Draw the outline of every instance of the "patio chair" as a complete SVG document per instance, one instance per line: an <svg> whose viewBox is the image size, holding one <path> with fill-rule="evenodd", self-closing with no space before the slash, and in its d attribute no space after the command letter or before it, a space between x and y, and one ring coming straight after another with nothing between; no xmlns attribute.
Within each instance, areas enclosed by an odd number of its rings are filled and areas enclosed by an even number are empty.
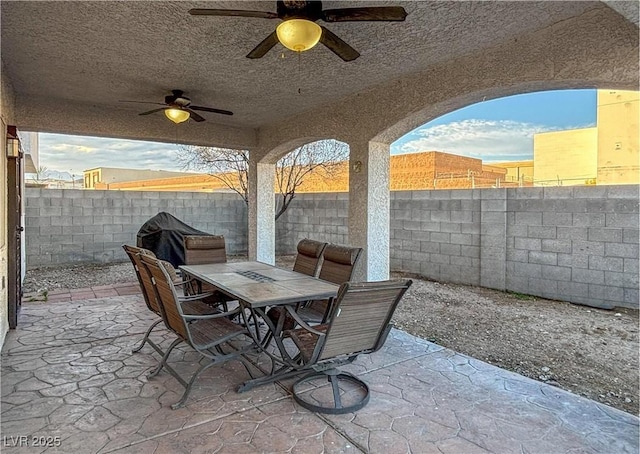
<svg viewBox="0 0 640 454"><path fill-rule="evenodd" d="M354 271L362 252L362 248L353 248L331 244L325 246L324 250L319 274L318 278L337 284L342 284L351 280ZM297 310L299 317L308 323L321 323L325 322L329 312L331 300L321 300L317 301L311 301L300 306ZM286 335L286 331L295 328L295 320L281 307L274 307L268 310L267 315L271 320L274 326L278 326L278 321L280 317L284 316L283 326L282 330ZM272 333L266 336L262 346L268 346L272 339L272 335L279 335L279 333Z"/></svg>
<svg viewBox="0 0 640 454"><path fill-rule="evenodd" d="M305 238L298 242L297 249L297 253L293 268L294 271L311 276L316 277L320 268L322 261L323 253L328 243L307 239ZM278 319L286 312L283 307L275 307L267 310L267 316L272 320L273 324L277 326ZM293 329L295 325L295 321L286 314L283 330ZM267 345L270 343L273 333L268 333L265 338L263 345Z"/></svg>
<svg viewBox="0 0 640 454"><path fill-rule="evenodd" d="M341 284L351 281L353 276L354 271L362 253L362 248L340 246L338 245L330 244L324 249L323 259L318 278L337 284ZM321 323L325 322L330 310L331 300L323 300L321 301L314 301L305 305L299 310L299 314L302 319L309 323Z"/></svg>
<svg viewBox="0 0 640 454"><path fill-rule="evenodd" d="M153 322L147 330L140 344L132 349L132 353L136 353L142 349L147 342L161 355L164 355L158 344L154 343L149 337L154 328L160 324L163 320L161 310L154 291L151 277L146 267L142 265L140 256L145 255L150 257L157 258L153 252L143 248L127 245L122 245L125 252L132 262L136 276L138 280L144 300L148 309L159 316L159 319ZM183 309L190 314L206 314L215 312L215 308L208 304L204 304L200 299L210 295L198 295L198 298L190 297L180 297L183 302ZM176 285L184 285L169 262L164 261L160 261L172 281Z"/></svg>
<svg viewBox="0 0 640 454"><path fill-rule="evenodd" d="M148 378L153 378L164 368L186 389L179 401L171 405L172 409L180 408L185 404L195 381L205 370L212 366L236 359L240 360L250 375L252 375L248 363L242 355L247 352L254 349L254 344L250 340L249 334L245 328L233 322L228 318L237 315L240 309L204 315L192 315L185 312L181 299L169 275L158 259L142 254L141 261L151 276L156 297L166 325L177 336L165 352L159 365L148 374ZM176 370L168 364L168 359L173 349L184 342L200 354L199 367L188 380L180 376ZM237 341L243 345L233 345L230 341ZM226 354L222 347L228 347L230 351Z"/></svg>
<svg viewBox="0 0 640 454"><path fill-rule="evenodd" d="M388 281L363 283L344 283L340 288L327 323L311 327L296 315L296 320L301 327L287 332L299 350L300 366L295 369L312 371L294 383L292 390L295 401L306 409L319 413L341 414L353 412L362 408L369 402L370 392L366 383L349 373L340 371L336 368L353 362L359 355L373 353L382 347L392 327L390 322L394 312L405 292L412 284L412 280L392 280ZM322 386L309 390L308 384L317 385L320 379ZM331 388L327 389L327 380Z"/></svg>
<svg viewBox="0 0 640 454"><path fill-rule="evenodd" d="M311 276L316 277L318 273L322 259L322 255L328 243L307 239L305 238L298 242L297 247L297 254L293 268L294 271Z"/></svg>
<svg viewBox="0 0 640 454"><path fill-rule="evenodd" d="M217 263L225 263L227 260L225 238L221 235L189 235L184 237L183 243L185 254L185 265L191 265Z"/></svg>
<svg viewBox="0 0 640 454"><path fill-rule="evenodd" d="M183 243L185 254L185 265L192 265L218 263L226 263L227 261L225 238L221 235L188 235L184 237ZM209 299L225 304L234 299L232 299L215 288L194 278L189 286L185 287L187 292L196 294L197 293L211 292L213 294Z"/></svg>

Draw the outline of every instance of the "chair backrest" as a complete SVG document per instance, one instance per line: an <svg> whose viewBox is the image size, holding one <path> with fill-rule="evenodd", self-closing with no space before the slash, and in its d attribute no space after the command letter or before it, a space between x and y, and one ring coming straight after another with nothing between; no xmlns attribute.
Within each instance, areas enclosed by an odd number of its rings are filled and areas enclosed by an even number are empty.
<svg viewBox="0 0 640 454"><path fill-rule="evenodd" d="M122 246L132 263L138 280L140 285L143 296L148 309L160 315L161 313L159 305L156 299L155 293L149 272L145 266L143 266L140 257L142 255L148 255L155 258L155 254L147 249L126 245Z"/></svg>
<svg viewBox="0 0 640 454"><path fill-rule="evenodd" d="M327 243L306 239L302 239L297 246L297 254L293 269L294 271L315 277L317 274L320 266L322 255L327 245Z"/></svg>
<svg viewBox="0 0 640 454"><path fill-rule="evenodd" d="M329 323L324 344L319 354L318 360L333 358L337 356L373 352L379 349L384 343L391 327L390 322L394 312L403 295L412 283L410 279L360 283L344 283L339 289Z"/></svg>
<svg viewBox="0 0 640 454"><path fill-rule="evenodd" d="M159 259L146 255L140 255L142 265L146 267L150 276L151 276L156 297L165 325L183 339L188 341L189 337L186 325L177 303L178 297L175 287L169 274Z"/></svg>
<svg viewBox="0 0 640 454"><path fill-rule="evenodd" d="M223 235L210 235L206 236L194 235L189 235L184 237L183 241L185 254L185 265L191 265L217 263L223 263L227 261L225 240Z"/></svg>
<svg viewBox="0 0 640 454"><path fill-rule="evenodd" d="M362 248L353 248L330 244L324 249L323 260L318 278L337 284L341 284L350 281L353 275L354 270L362 252Z"/></svg>

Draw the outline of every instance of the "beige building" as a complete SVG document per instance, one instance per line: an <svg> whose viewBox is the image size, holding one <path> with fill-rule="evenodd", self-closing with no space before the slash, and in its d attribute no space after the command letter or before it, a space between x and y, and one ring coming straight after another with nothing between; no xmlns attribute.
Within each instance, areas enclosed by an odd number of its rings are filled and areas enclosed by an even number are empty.
<svg viewBox="0 0 640 454"><path fill-rule="evenodd" d="M534 181L536 186L562 186L593 184L636 184L640 183L639 120L639 109L640 91L609 90L597 90L597 127L544 133L534 135Z"/></svg>
<svg viewBox="0 0 640 454"><path fill-rule="evenodd" d="M581 185L589 184L597 178L597 160L598 152L597 147L598 127L534 134L534 181L536 186L558 186Z"/></svg>
<svg viewBox="0 0 640 454"><path fill-rule="evenodd" d="M636 184L640 183L639 124L639 91L622 91L598 90L598 107L597 114L598 128L597 145L598 149L597 162L597 184Z"/></svg>
<svg viewBox="0 0 640 454"><path fill-rule="evenodd" d="M152 180L169 178L188 175L186 172L175 172L159 170L147 170L120 168L99 167L90 169L84 171L84 189L109 189L110 184L132 181Z"/></svg>
<svg viewBox="0 0 640 454"><path fill-rule="evenodd" d="M519 186L532 185L533 179L533 173L534 167L533 160L527 160L525 161L518 161L496 162L491 163L492 166L506 169L505 181L509 183L519 183Z"/></svg>

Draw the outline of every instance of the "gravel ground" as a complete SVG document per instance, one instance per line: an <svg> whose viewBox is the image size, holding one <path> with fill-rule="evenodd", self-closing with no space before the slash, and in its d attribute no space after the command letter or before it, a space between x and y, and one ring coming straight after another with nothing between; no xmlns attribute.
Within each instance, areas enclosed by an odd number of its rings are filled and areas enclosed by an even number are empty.
<svg viewBox="0 0 640 454"><path fill-rule="evenodd" d="M414 284L406 294L394 317L396 326L412 334L492 364L607 404L633 414L639 415L639 319L637 310L620 309L608 311L523 295L501 292L477 287L445 284L422 279L417 276L408 276L414 278ZM24 287L25 293L50 291L56 288L80 288L136 281L131 263L107 265L77 265L65 267L32 269L27 272ZM290 269L293 257L278 257L277 264ZM393 277L406 276L401 273L393 273Z"/></svg>

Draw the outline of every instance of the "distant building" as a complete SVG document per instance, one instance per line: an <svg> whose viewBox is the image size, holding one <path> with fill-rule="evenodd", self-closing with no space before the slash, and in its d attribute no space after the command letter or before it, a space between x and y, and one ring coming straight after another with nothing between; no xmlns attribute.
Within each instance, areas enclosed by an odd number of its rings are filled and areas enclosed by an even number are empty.
<svg viewBox="0 0 640 454"><path fill-rule="evenodd" d="M491 166L503 168L507 171L505 179L507 183L517 183L521 186L532 186L534 177L534 164L533 160L528 160L524 161L493 162Z"/></svg>
<svg viewBox="0 0 640 454"><path fill-rule="evenodd" d="M482 160L435 151L390 156L390 190L433 189L449 189L514 186L520 185L518 180L510 182L506 179L507 169L500 166L483 164ZM219 179L210 175L202 174L175 173L171 175L161 174L156 171L138 171L134 169L113 169L97 168L85 171L85 186L88 178L97 178L92 187L96 189L129 190L182 191L212 192L229 190ZM296 192L348 192L349 177L348 170L349 163L345 161L334 173L331 179L315 174L310 174L298 188ZM117 170L117 174L121 181L107 182L113 170ZM123 180L128 175L137 178L129 181Z"/></svg>
<svg viewBox="0 0 640 454"><path fill-rule="evenodd" d="M183 172L175 172L160 170L145 170L121 168L100 167L89 169L84 171L84 189L110 189L111 184L130 181L149 180L164 179L177 176L194 175Z"/></svg>
<svg viewBox="0 0 640 454"><path fill-rule="evenodd" d="M639 92L599 90L597 94L597 127L534 134L534 160L485 164L482 160L438 151L430 151L390 156L390 190L451 189L503 187L609 184L638 184L640 180L638 141ZM229 190L222 181L210 175L204 174L100 167L84 171L85 188L99 189L212 192ZM349 162L344 162L333 174L331 178L311 173L296 192L347 192L349 183Z"/></svg>
<svg viewBox="0 0 640 454"><path fill-rule="evenodd" d="M177 173L176 175L165 178L157 174L155 179L143 179L130 181L116 182L106 185L98 184L95 189L127 190L134 191L174 191L197 192L216 192L229 190L226 185L216 177L206 174L184 173Z"/></svg>
<svg viewBox="0 0 640 454"><path fill-rule="evenodd" d="M640 91L605 90L597 90L597 127L544 133L534 135L534 184L538 186L577 185L636 184L640 183L639 118Z"/></svg>
<svg viewBox="0 0 640 454"><path fill-rule="evenodd" d="M640 180L640 154L639 142L640 130L639 126L640 114L640 91L620 91L598 90L598 96L597 127L598 131L597 184L638 184Z"/></svg>
<svg viewBox="0 0 640 454"><path fill-rule="evenodd" d="M486 187L499 187L506 182L506 170L492 165L483 164L482 160L438 151L424 152L391 156L390 169L391 190L433 189L456 189Z"/></svg>
<svg viewBox="0 0 640 454"><path fill-rule="evenodd" d="M597 178L598 134L598 127L534 134L534 186L564 186L594 184Z"/></svg>

